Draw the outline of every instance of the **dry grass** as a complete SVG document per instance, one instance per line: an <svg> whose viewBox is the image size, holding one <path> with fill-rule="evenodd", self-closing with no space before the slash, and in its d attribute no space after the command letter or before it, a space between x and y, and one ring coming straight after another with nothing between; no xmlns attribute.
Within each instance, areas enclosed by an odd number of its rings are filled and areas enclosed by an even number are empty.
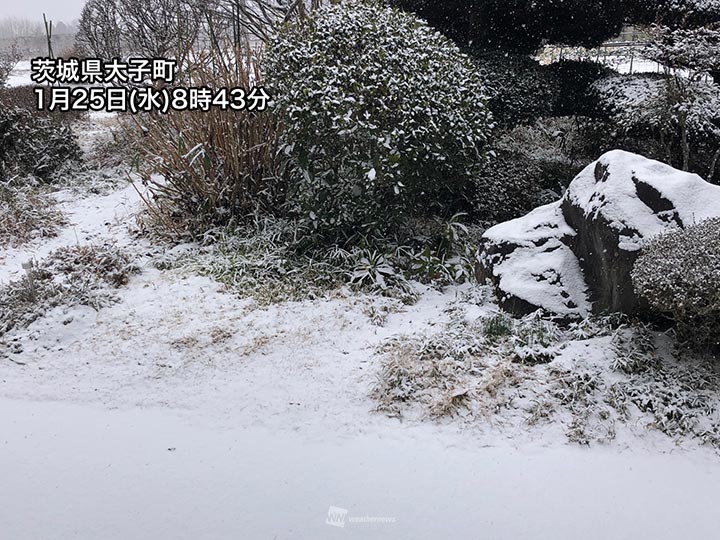
<svg viewBox="0 0 720 540"><path fill-rule="evenodd" d="M10 246L14 247L28 242L37 238L50 238L56 236L60 227L64 226L67 222L62 213L56 209L54 200L43 186L29 184L18 186L0 183L0 247Z"/></svg>
<svg viewBox="0 0 720 540"><path fill-rule="evenodd" d="M527 429L554 424L562 427L569 441L585 444L613 441L620 426L633 430L656 430L678 440L691 439L720 447L720 365L699 358L685 357L681 360L673 357L671 340L641 324L615 317L590 320L570 328L561 329L549 321L532 316L512 321L499 314L471 324L451 308L452 321L437 333L425 337L407 336L391 339L379 351L381 358L377 382L371 392L379 410L392 416L422 416L437 420L446 417L462 417L469 421L506 425Z"/></svg>
<svg viewBox="0 0 720 540"><path fill-rule="evenodd" d="M151 115L138 118L139 135L137 143L140 150L142 179L152 193L146 202L156 221L171 234L185 236L204 231L211 227L241 221L259 209L274 210L282 192L278 172L276 125L270 112L224 111L214 107L208 112L174 111L164 115ZM241 87L247 90L263 83L258 67L258 54L246 47L221 49L218 45L191 58L182 82L184 86L207 87L213 89Z"/></svg>
<svg viewBox="0 0 720 540"><path fill-rule="evenodd" d="M379 350L383 356L377 383L371 393L378 403L378 409L394 416L401 416L407 406L419 405L425 414L433 418L451 416L464 410L475 395L474 380L488 366L482 361L483 353L482 342L470 334L463 335L451 331L423 337L404 336L390 340Z"/></svg>
<svg viewBox="0 0 720 540"><path fill-rule="evenodd" d="M37 97L35 93L36 85L24 85L14 87L0 88L0 105L10 108L16 107L24 109L31 112L35 117L48 117L59 123L68 124L88 117L88 113L79 111L52 111L48 110L51 99L49 93L44 96L45 100L45 106L43 110L38 110L37 105Z"/></svg>
<svg viewBox="0 0 720 540"><path fill-rule="evenodd" d="M33 265L24 278L12 282L0 288L0 337L13 330L23 328L45 315L50 309L60 306L86 305L98 310L119 300L114 290L126 284L130 275L138 272L128 255L112 245L88 246L67 247L56 250L45 259Z"/></svg>

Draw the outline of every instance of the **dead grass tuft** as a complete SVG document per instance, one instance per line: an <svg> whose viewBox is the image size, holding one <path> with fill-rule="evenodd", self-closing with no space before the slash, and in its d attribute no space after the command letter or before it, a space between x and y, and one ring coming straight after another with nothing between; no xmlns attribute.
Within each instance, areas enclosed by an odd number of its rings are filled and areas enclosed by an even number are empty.
<svg viewBox="0 0 720 540"><path fill-rule="evenodd" d="M46 187L30 183L19 186L12 186L8 184L0 183L0 247L9 246L14 247L28 242L38 238L50 238L56 236L59 228L67 224L65 217L55 206L55 201L49 194Z"/></svg>
<svg viewBox="0 0 720 540"><path fill-rule="evenodd" d="M50 310L59 306L86 305L97 310L120 300L114 290L128 283L129 276L140 271L132 263L128 255L112 245L102 246L77 246L61 248L52 253L45 259L27 268L27 275L0 288L0 337L11 331L24 328L43 316Z"/></svg>

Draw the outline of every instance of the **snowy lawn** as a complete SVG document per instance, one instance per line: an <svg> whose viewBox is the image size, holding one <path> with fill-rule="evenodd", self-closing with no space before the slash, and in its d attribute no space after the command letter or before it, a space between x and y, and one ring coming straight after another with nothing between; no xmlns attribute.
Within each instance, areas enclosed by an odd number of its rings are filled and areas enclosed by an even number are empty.
<svg viewBox="0 0 720 540"><path fill-rule="evenodd" d="M4 537L19 540L43 538L126 540L272 539L427 539L448 538L629 540L634 539L714 538L720 525L715 496L720 474L714 455L639 451L620 452L606 448L508 446L427 427L409 428L395 425L351 435L336 433L331 425L315 435L289 425L283 431L261 426L223 425L203 414L182 414L165 407L112 410L99 406L1 399L0 438L4 488L0 493L0 520ZM330 506L349 511L344 519L333 517L343 528L327 524ZM365 518L391 518L391 522L361 521Z"/></svg>

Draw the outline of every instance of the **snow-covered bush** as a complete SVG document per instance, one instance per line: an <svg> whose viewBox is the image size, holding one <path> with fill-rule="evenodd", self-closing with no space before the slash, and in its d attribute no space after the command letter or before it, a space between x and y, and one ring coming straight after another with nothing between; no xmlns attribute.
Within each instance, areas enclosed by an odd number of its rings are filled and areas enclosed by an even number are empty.
<svg viewBox="0 0 720 540"><path fill-rule="evenodd" d="M636 23L645 24L653 24L658 22L670 28L694 28L720 21L720 1L716 0L627 0L627 6L631 20Z"/></svg>
<svg viewBox="0 0 720 540"><path fill-rule="evenodd" d="M370 2L352 0L315 11L308 19L285 27L269 48L266 63L268 83L276 98L275 109L283 126L284 151L293 165L288 196L294 211L311 222L319 234L331 241L343 241L361 234L385 234L408 215L453 215L470 193L473 177L485 159L485 147L493 125L487 102L487 93L481 74L453 44L413 16Z"/></svg>
<svg viewBox="0 0 720 540"><path fill-rule="evenodd" d="M715 27L705 27L686 29L675 29L659 26L653 27L653 39L648 43L643 52L644 56L661 64L672 68L689 70L692 75L705 73L720 74L720 56L718 52L720 48L720 24Z"/></svg>
<svg viewBox="0 0 720 540"><path fill-rule="evenodd" d="M633 286L638 295L646 300L653 309L660 313L671 315L678 323L680 336L701 347L720 347L720 219L714 218L684 229L658 236L647 245L636 262L632 274Z"/></svg>
<svg viewBox="0 0 720 540"><path fill-rule="evenodd" d="M680 75L666 76L643 76L622 76L605 78L594 84L592 88L602 108L618 135L639 139L651 138L659 144L662 154L661 159L674 166L702 174L710 182L715 176L720 155L720 87L711 83L688 79Z"/></svg>
<svg viewBox="0 0 720 540"><path fill-rule="evenodd" d="M46 181L51 181L60 167L68 161L80 159L81 153L76 136L69 127L46 116L37 115L26 109L0 106L0 182L14 177L31 175Z"/></svg>
<svg viewBox="0 0 720 540"><path fill-rule="evenodd" d="M567 134L574 130L571 118L544 118L530 125L523 125L497 134L493 147L495 155L482 169L475 179L477 194L473 207L473 220L489 225L519 217L542 205L558 199L570 182L585 165L584 161L577 161L566 152L565 141Z"/></svg>
<svg viewBox="0 0 720 540"><path fill-rule="evenodd" d="M478 187L475 209L476 219L487 225L491 225L519 217L525 214L540 205L543 191L543 169L540 163L520 153L499 151L494 159L484 167L475 180Z"/></svg>

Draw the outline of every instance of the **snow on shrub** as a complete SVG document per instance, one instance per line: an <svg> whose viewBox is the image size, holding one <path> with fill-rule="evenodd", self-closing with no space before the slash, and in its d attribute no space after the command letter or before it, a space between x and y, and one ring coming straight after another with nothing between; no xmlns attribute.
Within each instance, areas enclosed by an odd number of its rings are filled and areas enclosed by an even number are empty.
<svg viewBox="0 0 720 540"><path fill-rule="evenodd" d="M559 199L567 186L583 167L585 163L576 161L566 152L565 143L566 135L575 129L571 118L544 118L530 125L523 125L497 134L493 146L495 155L475 178L477 193L474 208L473 219L488 226L522 216L535 208Z"/></svg>
<svg viewBox="0 0 720 540"><path fill-rule="evenodd" d="M308 19L285 27L270 45L267 60L267 79L276 98L275 108L284 126L284 150L293 165L289 197L293 209L312 222L317 231L334 240L345 240L357 233L385 233L407 215L453 215L468 194L475 172L485 159L485 147L493 127L482 76L451 42L413 16L371 3L352 0L314 12Z"/></svg>
<svg viewBox="0 0 720 540"><path fill-rule="evenodd" d="M81 153L76 136L69 126L60 123L46 116L37 115L25 109L0 106L0 180L5 180L14 176L32 175L47 181L51 180L60 167L68 161L80 159Z"/></svg>
<svg viewBox="0 0 720 540"><path fill-rule="evenodd" d="M643 55L649 59L673 68L688 69L694 73L715 72L720 71L720 56L716 53L720 47L720 28L703 27L688 29L672 29L656 25L653 29L653 39L644 48Z"/></svg>
<svg viewBox="0 0 720 540"><path fill-rule="evenodd" d="M637 294L648 301L651 307L658 312L672 315L678 323L681 338L690 340L695 345L717 347L720 343L720 218L713 218L687 228L658 236L647 245L636 262L632 274L633 286Z"/></svg>
<svg viewBox="0 0 720 540"><path fill-rule="evenodd" d="M637 137L649 136L654 138L660 143L664 154L662 158L672 165L687 170L695 170L711 181L717 168L720 144L720 87L711 83L686 79L681 76L661 78L643 75L610 77L600 80L592 86L592 90L598 98L600 106L619 132Z"/></svg>

